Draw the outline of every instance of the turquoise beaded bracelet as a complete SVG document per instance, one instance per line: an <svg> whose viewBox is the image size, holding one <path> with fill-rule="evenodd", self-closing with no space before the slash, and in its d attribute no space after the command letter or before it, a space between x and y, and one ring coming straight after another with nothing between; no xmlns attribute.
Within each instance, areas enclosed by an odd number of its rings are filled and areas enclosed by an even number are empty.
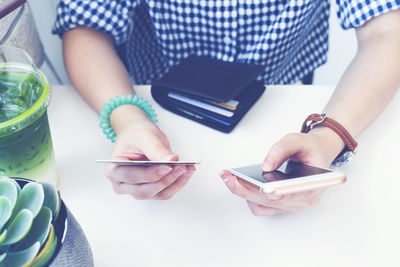
<svg viewBox="0 0 400 267"><path fill-rule="evenodd" d="M116 135L114 131L111 126L109 119L112 112L115 108L119 106L124 104L128 104L135 105L141 108L152 120L155 124L157 122L156 115L150 104L142 98L137 97L135 94L132 98L131 94L126 95L122 93L121 97L117 96L113 99L110 99L108 103L104 104L104 108L101 111L99 117L100 122L99 126L103 129L103 133L114 143L115 141Z"/></svg>

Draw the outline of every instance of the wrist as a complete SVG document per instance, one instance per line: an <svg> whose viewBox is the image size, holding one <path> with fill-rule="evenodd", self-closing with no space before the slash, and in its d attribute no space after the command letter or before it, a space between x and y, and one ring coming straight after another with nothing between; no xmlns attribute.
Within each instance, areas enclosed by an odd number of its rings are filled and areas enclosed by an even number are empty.
<svg viewBox="0 0 400 267"><path fill-rule="evenodd" d="M315 127L308 132L307 135L317 138L320 140L320 145L324 146L324 149L327 150L330 156L329 157L333 159L336 158L345 147L346 146L344 142L340 136L328 127L322 125L318 125L320 126Z"/></svg>
<svg viewBox="0 0 400 267"><path fill-rule="evenodd" d="M110 123L115 133L118 134L123 127L129 124L137 122L146 120L147 121L151 121L151 120L145 112L139 107L134 105L130 105L126 104L127 105L122 105L115 108L112 112L110 116Z"/></svg>
<svg viewBox="0 0 400 267"><path fill-rule="evenodd" d="M348 162L353 156L356 152L358 144L347 130L338 122L329 117L326 116L326 114L317 114L315 113L308 116L303 123L301 130L302 133L307 133L316 127L326 127L333 132L337 134L342 140L342 146L343 148L339 155L335 157L332 163L333 164L338 167ZM331 134L332 138L329 139L334 142L333 143L332 151L341 147L335 140ZM329 134L329 131L323 130L319 130L324 132L325 135ZM317 133L321 134L321 132L316 131L313 133ZM325 145L326 142L324 142L320 145ZM333 144L336 143L336 145Z"/></svg>

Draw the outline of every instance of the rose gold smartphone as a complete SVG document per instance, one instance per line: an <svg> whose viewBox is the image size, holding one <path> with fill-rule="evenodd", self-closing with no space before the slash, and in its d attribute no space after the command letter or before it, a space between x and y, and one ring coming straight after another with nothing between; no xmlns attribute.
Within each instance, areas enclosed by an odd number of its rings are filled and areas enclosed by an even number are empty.
<svg viewBox="0 0 400 267"><path fill-rule="evenodd" d="M290 161L286 161L277 170L270 172L263 172L261 169L261 164L232 169L229 171L234 175L250 183L259 187L261 192L268 194L273 194L280 195L301 192L326 187L343 183L346 181L346 176L343 174L334 170L326 169L302 163Z"/></svg>

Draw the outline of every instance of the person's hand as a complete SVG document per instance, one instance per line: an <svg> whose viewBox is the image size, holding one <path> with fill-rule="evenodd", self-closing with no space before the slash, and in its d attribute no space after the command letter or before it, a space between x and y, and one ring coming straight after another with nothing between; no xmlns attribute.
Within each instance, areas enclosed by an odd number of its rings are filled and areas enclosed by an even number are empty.
<svg viewBox="0 0 400 267"><path fill-rule="evenodd" d="M169 199L185 185L195 170L195 166L182 166L156 165L148 167L125 166L112 164L108 164L105 168L105 176L111 181L114 191L118 194L128 194L139 200L148 199L157 199L162 200ZM178 156L172 153L167 137L148 117L143 116L125 123L124 122L122 127L118 127L117 138L110 158L118 160L159 160L174 161L178 160Z"/></svg>
<svg viewBox="0 0 400 267"><path fill-rule="evenodd" d="M285 160L289 159L300 162L307 163L325 168L327 168L344 147L343 141L333 132L329 128L318 127L306 134L297 133L288 135L272 146L262 165L262 170L268 172L277 169ZM228 188L234 194L246 200L250 209L255 216L267 216L281 213L299 211L308 207L315 207L319 204L321 196L326 189L321 189L292 194L282 195L270 195L260 192L259 188L233 175L228 171L224 170L220 175ZM274 178L279 179L279 177Z"/></svg>

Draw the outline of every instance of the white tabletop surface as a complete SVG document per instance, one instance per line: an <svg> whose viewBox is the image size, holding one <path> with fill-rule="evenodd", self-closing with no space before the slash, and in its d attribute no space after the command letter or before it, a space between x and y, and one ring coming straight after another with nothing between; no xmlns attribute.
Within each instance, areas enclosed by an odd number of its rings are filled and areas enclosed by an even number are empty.
<svg viewBox="0 0 400 267"><path fill-rule="evenodd" d="M400 232L400 165L398 152L400 148L400 92L373 124L358 138L359 146L358 154L348 166L341 168L348 178L347 183L330 189L325 194L319 207L296 213L267 217L256 217L251 214L245 201L230 193L217 174L223 169L261 162L272 144L288 132L299 131L302 122L308 114L321 111L333 90L333 86L269 86L262 97L230 134L224 134L173 114L163 109L151 99L149 86L136 86L137 92L151 103L158 114L159 126L168 136L173 149L182 159L203 161L189 182L175 197L167 201L138 201L128 195L118 195L113 192L110 182L103 176L103 165L93 163L95 159L108 159L112 146L99 129L97 116L72 88L67 86L53 86L53 97L49 109L49 117L60 181L59 182L62 197L84 229L92 248L96 266L233 266L400 266L399 248Z"/></svg>

